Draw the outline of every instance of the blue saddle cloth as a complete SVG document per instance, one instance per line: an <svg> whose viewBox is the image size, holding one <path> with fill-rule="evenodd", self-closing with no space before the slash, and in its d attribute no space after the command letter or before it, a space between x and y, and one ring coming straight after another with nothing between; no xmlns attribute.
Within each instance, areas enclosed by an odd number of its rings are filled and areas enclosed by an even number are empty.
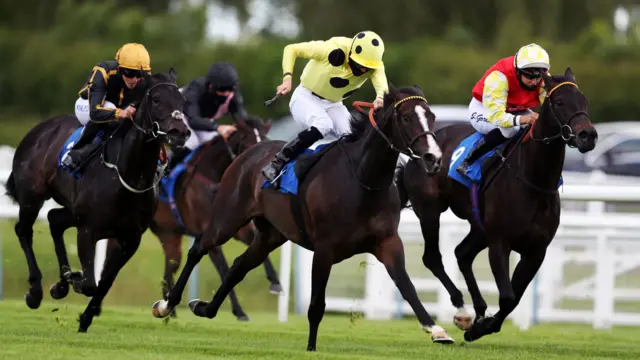
<svg viewBox="0 0 640 360"><path fill-rule="evenodd" d="M455 170L468 155L470 151L474 148L475 144L485 136L477 131L463 140L452 154L448 175L451 178L470 188L472 184L481 184L483 179L482 174L482 164L485 159L495 155L497 150L505 147L508 142L504 143L482 155L479 159L472 164L470 164L467 170L467 177L463 176ZM558 188L564 183L562 177L560 177ZM516 137L521 135L519 133Z"/></svg>
<svg viewBox="0 0 640 360"><path fill-rule="evenodd" d="M298 177L294 169L297 159L295 159L287 163L286 163L282 170L282 174L279 178L280 185L278 191L284 194L290 194L297 195L298 191L299 182ZM300 155L311 154L318 152L323 148L331 144L320 144L314 149L307 149ZM265 180L261 188L269 188L274 186L267 180Z"/></svg>
<svg viewBox="0 0 640 360"><path fill-rule="evenodd" d="M187 169L187 164L197 149L197 148L190 153L178 164L173 168L169 174L160 180L160 189L158 197L160 201L169 203L171 211L175 219L184 232L188 232L187 231L177 205L176 196L176 184L178 179Z"/></svg>
<svg viewBox="0 0 640 360"><path fill-rule="evenodd" d="M77 178L81 178L82 174L83 168L75 170L70 169L65 165L61 163L63 159L77 142L80 139L82 131L85 127L81 126L73 132L64 144L60 152L58 159L58 167L69 172ZM101 129L96 135L92 141L94 143L101 142L104 133Z"/></svg>

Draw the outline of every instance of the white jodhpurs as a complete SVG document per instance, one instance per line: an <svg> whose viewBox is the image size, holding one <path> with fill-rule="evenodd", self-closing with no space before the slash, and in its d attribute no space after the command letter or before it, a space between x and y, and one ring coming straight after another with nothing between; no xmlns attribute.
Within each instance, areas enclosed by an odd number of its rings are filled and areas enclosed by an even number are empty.
<svg viewBox="0 0 640 360"><path fill-rule="evenodd" d="M498 127L505 138L510 138L516 135L520 129L520 126L511 127L507 128L501 128L496 126L489 122L486 116L487 110L481 102L474 98L473 97L469 105L468 112L469 119L471 124L475 130L485 135L492 130ZM528 112L532 112L529 109Z"/></svg>
<svg viewBox="0 0 640 360"><path fill-rule="evenodd" d="M86 100L79 97L75 104L75 114L80 123L84 126L90 121L90 109L89 100ZM115 104L105 100L103 106L105 108L116 109Z"/></svg>
<svg viewBox="0 0 640 360"><path fill-rule="evenodd" d="M289 105L291 113L295 121L305 126L305 128L316 127L324 137L331 135L338 137L350 133L350 114L345 105L341 102L334 102L324 99L322 99L315 95L309 90L300 84L293 92Z"/></svg>

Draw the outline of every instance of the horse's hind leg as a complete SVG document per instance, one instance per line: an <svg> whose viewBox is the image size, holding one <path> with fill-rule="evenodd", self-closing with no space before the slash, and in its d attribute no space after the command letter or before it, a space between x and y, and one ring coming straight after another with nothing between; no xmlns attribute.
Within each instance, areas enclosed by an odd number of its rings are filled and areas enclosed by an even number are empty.
<svg viewBox="0 0 640 360"><path fill-rule="evenodd" d="M271 294L280 294L282 291L282 287L279 281L277 273L272 263L268 256L263 263L267 279L270 281L270 288L269 290ZM252 242L255 235L253 223L249 223L238 231L235 236L238 240L242 242L248 246Z"/></svg>
<svg viewBox="0 0 640 360"><path fill-rule="evenodd" d="M42 281L42 275L37 263L33 249L33 226L38 216L39 211L43 204L43 200L27 205L20 204L19 219L14 228L16 234L20 242L20 244L25 254L29 270L29 278L30 288L25 296L25 300L28 307L32 309L37 309L40 305L43 297L41 279Z"/></svg>
<svg viewBox="0 0 640 360"><path fill-rule="evenodd" d="M455 249L455 253L457 260L459 269L464 277L467 287L472 299L474 308L476 315L475 321L482 319L485 315L487 309L487 305L481 293L473 272L472 265L474 260L479 253L487 247L486 238L481 230L477 230L472 227L471 231ZM462 328L462 330L467 330L467 328Z"/></svg>
<svg viewBox="0 0 640 360"><path fill-rule="evenodd" d="M437 325L423 306L417 295L415 288L406 270L405 263L404 247L400 238L396 235L384 239L380 242L374 252L377 259L384 264L391 278L392 278L404 299L408 302L416 315L423 329L431 333L432 341L444 344L449 344L455 342L443 328Z"/></svg>
<svg viewBox="0 0 640 360"><path fill-rule="evenodd" d="M208 252L210 258L217 270L223 282L228 273L229 267L221 247L216 247ZM233 289L229 292L229 296L232 306L232 312L236 318L240 321L249 321L249 318L240 305L234 290Z"/></svg>
<svg viewBox="0 0 640 360"><path fill-rule="evenodd" d="M50 232L53 240L56 254L59 264L60 277L59 281L51 286L50 291L50 295L55 299L61 299L67 297L69 290L69 285L65 275L69 276L71 271L64 241L64 232L69 228L73 226L73 218L71 212L65 208L57 208L49 211L47 216L49 223Z"/></svg>
<svg viewBox="0 0 640 360"><path fill-rule="evenodd" d="M189 305L194 314L198 316L212 318L216 316L219 308L227 295L233 288L237 284L245 277L248 272L261 264L270 252L286 242L286 238L277 230L265 218L255 218L254 223L258 231L257 236L247 249L234 262L227 275L210 303L208 304L197 299L192 300ZM219 240L224 238L222 232L220 235L213 238L213 243L217 244Z"/></svg>
<svg viewBox="0 0 640 360"><path fill-rule="evenodd" d="M443 285L449 294L453 306L458 310L454 317L454 324L461 329L465 329L471 326L472 317L464 306L463 295L447 274L442 261L442 256L439 246L440 218L440 212L435 208L431 206L428 208L414 205L414 212L419 216L423 236L425 242L424 251L422 259L423 263ZM417 202L417 204L424 205L426 202Z"/></svg>
<svg viewBox="0 0 640 360"><path fill-rule="evenodd" d="M94 316L98 315L101 309L102 302L112 285L118 273L122 268L135 253L139 246L142 234L134 234L126 238L122 237L118 238L120 246L120 250L117 254L115 250L107 257L102 275L96 290L87 307L80 317L79 332L86 332L91 324Z"/></svg>

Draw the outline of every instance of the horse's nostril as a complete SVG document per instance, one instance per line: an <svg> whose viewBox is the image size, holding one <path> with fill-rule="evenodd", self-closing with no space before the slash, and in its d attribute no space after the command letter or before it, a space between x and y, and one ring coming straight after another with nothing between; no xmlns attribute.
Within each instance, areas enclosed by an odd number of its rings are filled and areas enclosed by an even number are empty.
<svg viewBox="0 0 640 360"><path fill-rule="evenodd" d="M432 154L428 153L423 156L423 157L426 162L431 164L435 164L437 162L437 158Z"/></svg>

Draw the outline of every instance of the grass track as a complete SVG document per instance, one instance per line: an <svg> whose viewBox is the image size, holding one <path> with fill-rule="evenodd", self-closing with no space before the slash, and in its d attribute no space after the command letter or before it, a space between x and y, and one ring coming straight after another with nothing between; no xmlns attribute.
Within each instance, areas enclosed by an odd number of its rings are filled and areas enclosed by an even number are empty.
<svg viewBox="0 0 640 360"><path fill-rule="evenodd" d="M215 320L196 318L183 307L178 319L173 319L167 324L151 316L149 307L109 307L104 309L101 317L95 319L88 333L78 335L76 318L84 307L71 304L52 312L59 304L44 302L39 310L29 310L23 301L0 301L0 359L7 359L204 359L221 358L244 359L294 359L303 358L326 359L576 359L640 359L639 328L615 328L611 331L594 331L589 326L571 325L539 325L524 333L507 323L501 333L492 335L473 343L464 343L461 332L444 323L458 343L450 346L432 345L427 334L420 330L414 319L378 322L359 319L352 322L348 316L326 316L321 325L317 353L305 353L308 324L305 317L293 316L287 324L278 323L274 313L253 313L251 323L238 323L228 312L222 312Z"/></svg>

